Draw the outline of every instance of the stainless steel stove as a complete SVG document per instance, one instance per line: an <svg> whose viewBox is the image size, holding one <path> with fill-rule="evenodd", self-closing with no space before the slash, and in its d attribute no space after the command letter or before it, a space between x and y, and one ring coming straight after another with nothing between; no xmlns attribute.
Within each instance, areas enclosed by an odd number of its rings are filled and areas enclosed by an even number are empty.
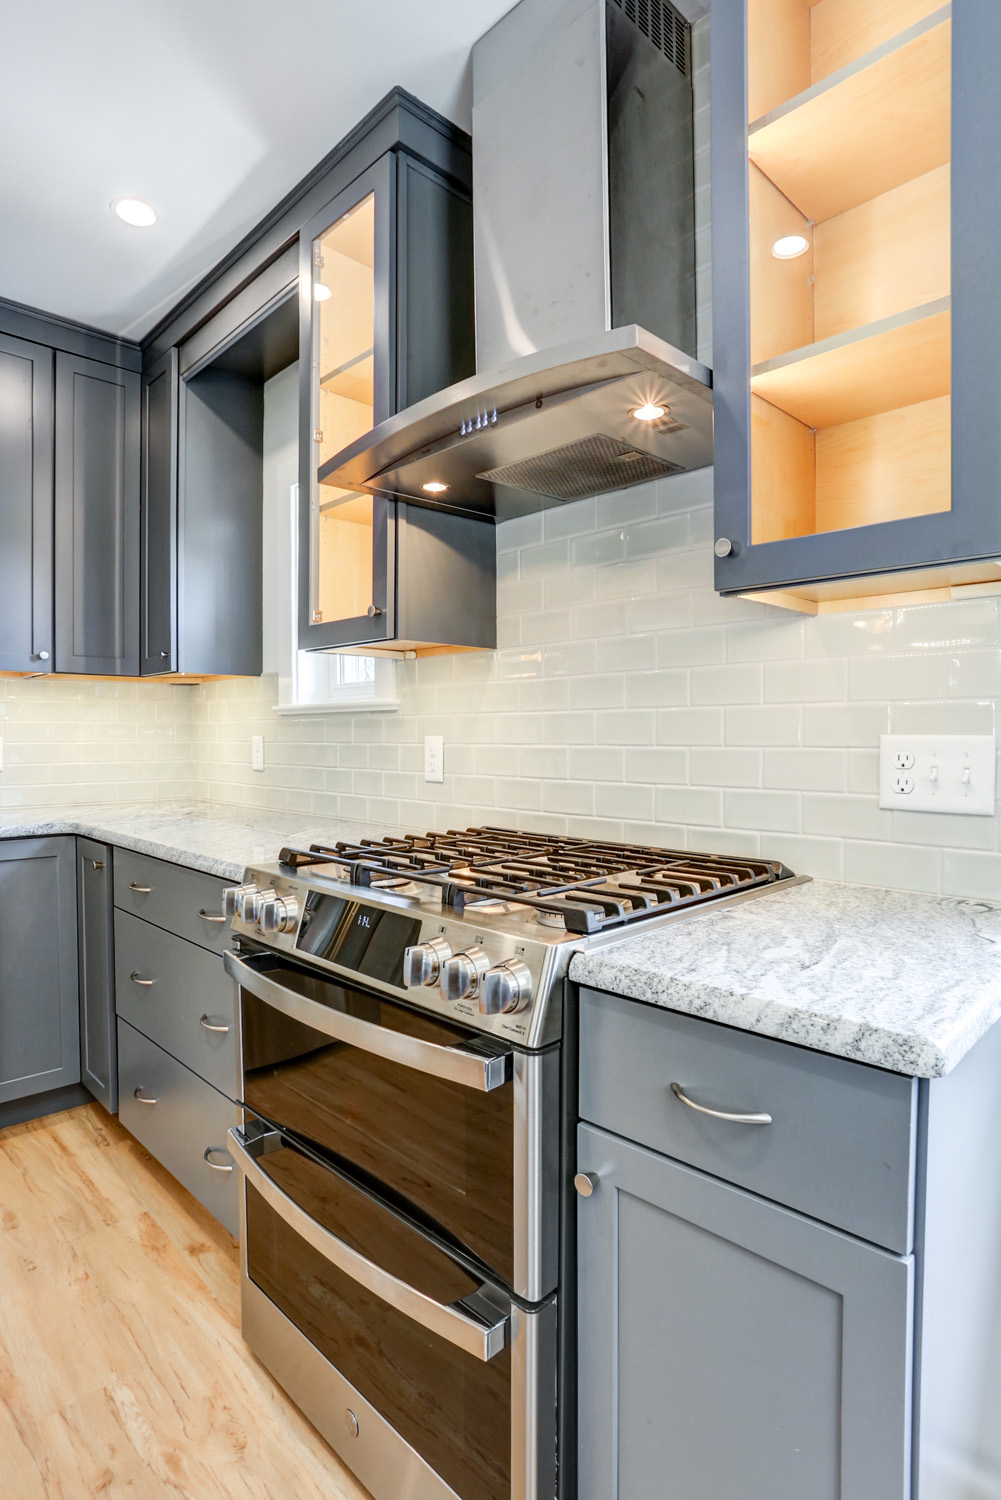
<svg viewBox="0 0 1001 1500"><path fill-rule="evenodd" d="M558 1388L572 1382L572 1209L575 1058L568 1030L569 964L574 952L691 916L711 903L752 899L795 877L779 863L485 828L282 849L277 863L252 867L224 899L236 942L224 962L240 988L243 1125L229 1136L240 1173L243 1333L255 1352L378 1500L562 1500L559 1447Z"/></svg>

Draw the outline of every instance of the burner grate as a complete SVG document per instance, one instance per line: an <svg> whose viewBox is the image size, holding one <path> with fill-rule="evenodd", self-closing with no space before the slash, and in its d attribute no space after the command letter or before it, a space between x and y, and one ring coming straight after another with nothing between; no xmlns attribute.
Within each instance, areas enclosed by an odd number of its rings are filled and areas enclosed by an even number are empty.
<svg viewBox="0 0 1001 1500"><path fill-rule="evenodd" d="M568 932L585 935L633 922L648 916L709 901L720 896L789 878L791 874L779 861L746 859L569 837L522 833L489 827L310 846L309 850L282 848L279 862L292 869L324 864L338 865L353 885L392 888L409 883L439 890L442 903L461 911L489 901L513 902L561 918Z"/></svg>

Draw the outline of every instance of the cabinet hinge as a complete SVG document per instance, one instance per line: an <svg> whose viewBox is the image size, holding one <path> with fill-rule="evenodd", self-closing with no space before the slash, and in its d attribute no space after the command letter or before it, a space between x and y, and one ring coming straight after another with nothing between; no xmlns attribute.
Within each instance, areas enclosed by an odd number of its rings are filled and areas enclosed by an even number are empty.
<svg viewBox="0 0 1001 1500"><path fill-rule="evenodd" d="M322 610L313 609L311 613L311 624L323 623L323 614Z"/></svg>
<svg viewBox="0 0 1001 1500"><path fill-rule="evenodd" d="M323 443L323 431L319 429L314 429L313 436L313 441L316 443Z"/></svg>

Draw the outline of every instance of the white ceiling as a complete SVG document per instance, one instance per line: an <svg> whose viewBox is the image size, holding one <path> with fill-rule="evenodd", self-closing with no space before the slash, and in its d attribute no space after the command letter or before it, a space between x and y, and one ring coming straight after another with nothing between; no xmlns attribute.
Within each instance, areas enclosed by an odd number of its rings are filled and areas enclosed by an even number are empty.
<svg viewBox="0 0 1001 1500"><path fill-rule="evenodd" d="M3 86L0 101L0 296L138 339L397 83L468 130L470 117L470 46L513 4L513 0L140 0L31 0L31 4L3 3ZM151 202L159 221L149 230L126 226L110 212L110 201L127 195Z"/></svg>

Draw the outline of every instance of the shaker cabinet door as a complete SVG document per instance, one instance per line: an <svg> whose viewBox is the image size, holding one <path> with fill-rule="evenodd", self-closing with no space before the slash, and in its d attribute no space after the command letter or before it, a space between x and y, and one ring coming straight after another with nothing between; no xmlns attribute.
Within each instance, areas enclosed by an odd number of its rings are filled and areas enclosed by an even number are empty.
<svg viewBox="0 0 1001 1500"><path fill-rule="evenodd" d="M55 610L56 670L62 673L138 676L139 663L140 375L93 360L58 352L56 357L55 538L56 605Z"/></svg>
<svg viewBox="0 0 1001 1500"><path fill-rule="evenodd" d="M0 672L43 672L52 670L52 490L53 354L51 349L0 333Z"/></svg>
<svg viewBox="0 0 1001 1500"><path fill-rule="evenodd" d="M579 1313L579 1500L648 1500L659 1494L693 1500L905 1500L910 1494L910 1430L913 1264L604 1132L582 1124L578 1133L578 1168L596 1179L592 1194L578 1199Z"/></svg>
<svg viewBox="0 0 1001 1500"><path fill-rule="evenodd" d="M176 615L176 521L178 478L178 350L173 347L142 374L142 447L140 579L140 671L145 676L177 670Z"/></svg>

